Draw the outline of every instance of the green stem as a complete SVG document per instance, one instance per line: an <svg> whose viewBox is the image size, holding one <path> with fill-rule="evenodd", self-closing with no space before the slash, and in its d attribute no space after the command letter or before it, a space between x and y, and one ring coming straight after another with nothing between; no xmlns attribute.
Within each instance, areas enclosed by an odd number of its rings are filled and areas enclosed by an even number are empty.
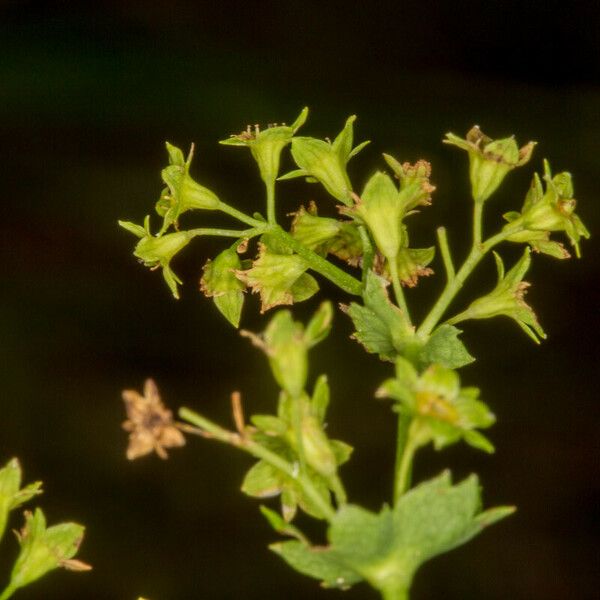
<svg viewBox="0 0 600 600"><path fill-rule="evenodd" d="M257 458L262 460L296 480L306 494L311 499L328 521L332 520L335 515L335 511L330 504L320 493L310 480L297 467L249 438L245 438L223 428L190 409L184 407L179 410L179 415L182 419L191 423L214 438L225 443L235 446Z"/></svg>
<svg viewBox="0 0 600 600"><path fill-rule="evenodd" d="M264 222L254 218L244 213L224 202L220 202L218 209L219 210L233 217L242 222L255 227L263 226L266 224Z"/></svg>
<svg viewBox="0 0 600 600"><path fill-rule="evenodd" d="M267 199L267 217L268 223L274 225L278 222L276 221L275 204L275 186L274 181L270 181L266 183Z"/></svg>
<svg viewBox="0 0 600 600"><path fill-rule="evenodd" d="M390 587L380 590L383 600L409 600L409 592L403 587L394 586L390 586Z"/></svg>
<svg viewBox="0 0 600 600"><path fill-rule="evenodd" d="M482 243L477 242L478 236L475 235L475 229L480 229L481 219L480 211L477 207L479 203L475 203L474 221L479 223L478 227L474 229L474 242L470 252L465 261L454 278L448 281L442 293L435 304L418 329L416 333L422 337L429 336L458 292L462 287L465 281L486 254L499 243L522 229L522 219L515 220L511 225Z"/></svg>
<svg viewBox="0 0 600 600"><path fill-rule="evenodd" d="M11 584L9 584L4 590L0 596L0 600L6 600L9 598L13 595L17 588L15 587Z"/></svg>
<svg viewBox="0 0 600 600"><path fill-rule="evenodd" d="M398 420L396 459L394 490L394 504L396 504L409 487L412 473L412 464L415 452L417 448L412 429L412 421L411 417L400 413Z"/></svg>
<svg viewBox="0 0 600 600"><path fill-rule="evenodd" d="M263 226L244 230L235 230L215 228L198 228L190 230L187 232L191 237L202 236L218 236L223 237L246 238L251 238L264 233L266 226L261 224Z"/></svg>
<svg viewBox="0 0 600 600"><path fill-rule="evenodd" d="M362 244L363 249L362 266L362 280L363 286L366 286L367 273L372 269L375 255L373 245L364 225L359 225L358 229Z"/></svg>
<svg viewBox="0 0 600 600"><path fill-rule="evenodd" d="M438 241L447 277L447 281L449 282L453 280L455 276L455 270L447 237L447 235L445 227L439 227L437 230Z"/></svg>
<svg viewBox="0 0 600 600"><path fill-rule="evenodd" d="M387 261L392 279L392 283L397 304L400 307L407 330L412 330L412 324L408 308L400 282L397 265L396 256L392 259L387 258Z"/></svg>
<svg viewBox="0 0 600 600"><path fill-rule="evenodd" d="M481 244L482 236L482 221L483 207L484 203L482 202L475 201L474 205L473 218L473 230L472 234L473 238L473 247L479 246Z"/></svg>
<svg viewBox="0 0 600 600"><path fill-rule="evenodd" d="M296 239L277 225L269 228L268 232L274 237L304 259L308 264L310 268L332 282L344 291L350 294L360 296L362 292L362 286L361 282L317 254L297 241Z"/></svg>

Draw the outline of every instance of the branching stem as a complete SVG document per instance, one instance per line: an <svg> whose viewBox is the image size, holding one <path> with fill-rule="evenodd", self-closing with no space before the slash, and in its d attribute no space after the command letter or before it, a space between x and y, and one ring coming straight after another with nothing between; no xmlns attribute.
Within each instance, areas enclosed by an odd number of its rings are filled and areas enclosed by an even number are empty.
<svg viewBox="0 0 600 600"><path fill-rule="evenodd" d="M447 281L450 282L455 278L455 270L447 237L447 235L445 227L439 227L437 230L438 241L447 277Z"/></svg>
<svg viewBox="0 0 600 600"><path fill-rule="evenodd" d="M335 511L331 505L321 494L304 474L291 463L285 460L278 455L265 448L248 437L243 437L238 434L225 429L199 414L185 407L179 410L180 418L198 427L210 437L239 448L257 458L263 460L278 470L295 479L306 494L314 503L329 522L335 515Z"/></svg>

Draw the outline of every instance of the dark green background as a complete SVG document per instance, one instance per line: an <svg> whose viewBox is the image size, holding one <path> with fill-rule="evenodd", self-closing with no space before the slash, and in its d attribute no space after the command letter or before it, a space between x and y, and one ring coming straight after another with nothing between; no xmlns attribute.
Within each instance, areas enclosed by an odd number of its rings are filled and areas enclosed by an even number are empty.
<svg viewBox="0 0 600 600"><path fill-rule="evenodd" d="M430 159L437 188L433 206L414 219L416 245L433 244L433 225L446 224L457 256L466 249L469 216L466 156L439 143L447 130L462 134L475 122L495 138L515 132L519 141L540 140L531 166L510 175L507 184L489 204L488 231L499 225L502 211L519 207L532 171L547 155L555 168L573 171L580 214L592 231L598 222L598 173L600 148L599 21L594 2L327 2L171 2L0 2L0 147L2 184L0 330L1 413L0 458L22 457L27 479L43 478L47 492L41 501L51 521L72 518L88 525L81 557L95 565L91 574L55 574L18 598L130 600L141 594L155 600L206 598L373 598L366 587L346 593L319 591L317 584L293 573L265 548L275 537L258 513L257 502L237 492L248 460L227 448L196 439L165 463L155 458L127 463L120 389L140 386L146 376L155 376L170 406L186 404L222 422L229 422L228 394L242 389L248 410L269 411L276 394L263 357L242 340L197 291L194 283L206 258L214 255L219 244L197 240L174 265L186 281L180 302L173 301L160 275L140 267L131 255L133 237L117 228L117 217L141 222L160 192L165 138L184 147L197 142L193 174L229 202L251 210L262 208L261 188L248 152L216 145L216 141L252 123L291 121L304 104L313 110L303 134L335 135L348 114L358 113L357 138L374 140L350 169L358 188L381 163L379 152L389 151L403 160ZM490 435L499 450L491 458L459 446L441 454L423 450L416 463L416 479L426 478L450 465L458 478L474 470L482 476L486 503L516 503L520 512L469 545L428 565L416 577L414 599L592 599L598 590L595 515L597 511L597 366L598 256L594 241L583 244L583 260L563 262L535 256L529 297L550 337L538 349L507 319L466 325L464 339L479 362L461 371L464 384L478 385L499 418ZM329 431L356 446L355 456L343 472L352 499L374 509L389 495L394 423L387 405L372 398L374 389L390 370L347 339L351 331L347 318L338 313L331 338L314 351L312 375L328 371L333 391ZM310 198L329 202L314 186L282 184L281 217ZM426 279L409 297L417 315L425 312L443 277ZM248 299L243 326L262 329L255 296ZM0 565L4 574L17 548L8 535L2 546ZM470 293L490 287L493 267L489 260ZM297 309L304 316L318 306L315 298ZM209 223L211 215L196 215L184 222ZM513 261L519 249L507 247L502 254Z"/></svg>

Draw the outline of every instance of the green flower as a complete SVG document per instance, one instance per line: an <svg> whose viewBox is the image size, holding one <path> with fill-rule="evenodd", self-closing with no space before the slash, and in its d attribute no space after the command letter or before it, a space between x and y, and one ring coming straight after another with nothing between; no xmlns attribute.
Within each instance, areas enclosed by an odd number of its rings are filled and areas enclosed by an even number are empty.
<svg viewBox="0 0 600 600"><path fill-rule="evenodd" d="M164 220L159 235L163 233L173 224L177 228L180 215L189 210L195 209L212 210L218 209L220 204L218 197L209 189L195 182L189 174L189 170L193 155L194 146L192 145L186 161L181 150L167 142L166 146L169 156L169 166L163 169L161 174L164 182L167 186L163 191L159 200L156 205L156 211Z"/></svg>
<svg viewBox="0 0 600 600"><path fill-rule="evenodd" d="M552 177L549 162L544 160L544 179L546 183L546 189L544 193L540 177L535 174L520 214L516 212L506 213L505 218L510 222L522 218L525 232L509 237L509 241L525 241L530 242L533 248L560 258L568 257L566 250L561 251L556 247L561 245L548 239L549 232L558 231L564 231L575 249L576 255L580 256L579 242L582 237L588 239L591 235L580 219L575 213L576 201L573 197L573 188L571 175L565 171ZM538 243L541 238L542 246Z"/></svg>
<svg viewBox="0 0 600 600"><path fill-rule="evenodd" d="M288 305L306 300L315 294L319 288L315 279L307 273L308 263L300 256L290 253L277 253L265 243L260 243L258 256L249 270L235 270L236 276L245 284L251 288L253 293L259 293L261 301L261 313L279 305Z"/></svg>
<svg viewBox="0 0 600 600"><path fill-rule="evenodd" d="M146 266L153 270L163 267L163 276L173 295L177 300L179 296L177 285L183 283L170 267L170 261L179 251L185 247L196 234L191 231L183 231L162 235L153 236L150 232L149 216L146 216L143 227L130 222L119 221L119 225L136 236L140 239L135 248L134 255Z"/></svg>
<svg viewBox="0 0 600 600"><path fill-rule="evenodd" d="M348 118L343 129L333 142L307 137L295 137L292 141L292 155L299 169L290 172L278 179L283 180L298 177L306 177L310 182L319 181L333 197L347 205L352 204L351 195L352 187L346 170L346 166L350 159L363 149L370 142L364 142L353 148L353 124L357 116L353 115Z"/></svg>
<svg viewBox="0 0 600 600"><path fill-rule="evenodd" d="M473 197L476 202L482 202L488 199L501 183L510 170L526 164L530 159L536 142L530 142L519 149L513 136L497 140L493 140L485 135L478 126L474 126L467 134L466 139L461 138L452 133L447 133L444 143L454 145L468 152L470 164L470 177Z"/></svg>
<svg viewBox="0 0 600 600"><path fill-rule="evenodd" d="M396 410L409 416L413 419L411 430L416 446L423 446L432 441L437 450L462 439L471 446L487 452L493 452L493 445L477 429L487 428L495 422L495 418L486 405L478 399L479 390L473 387L461 388L459 376L455 371L436 364L430 366L420 375L411 363L400 355L396 360L396 372L395 377L384 382L376 393L377 397L391 398L397 402Z"/></svg>
<svg viewBox="0 0 600 600"><path fill-rule="evenodd" d="M16 590L25 586L40 578L50 571L60 567L70 570L82 571L92 569L89 565L72 558L77 552L84 535L84 527L74 523L63 523L47 528L44 514L40 509L36 509L34 513L25 512L25 526L17 535L21 549L12 571L9 589Z"/></svg>
<svg viewBox="0 0 600 600"><path fill-rule="evenodd" d="M6 527L9 513L42 492L41 488L42 482L38 481L21 488L22 476L22 471L18 460L13 457L0 471L0 540L2 537Z"/></svg>
<svg viewBox="0 0 600 600"><path fill-rule="evenodd" d="M226 145L239 146L245 146L250 148L252 155L258 164L261 176L266 185L271 185L277 178L279 170L281 153L285 146L289 144L297 130L304 124L308 115L308 108L305 107L291 126L283 125L272 125L261 131L256 124L253 129L250 125L246 130L219 143Z"/></svg>
<svg viewBox="0 0 600 600"><path fill-rule="evenodd" d="M494 290L485 296L474 301L466 310L449 320L448 323L453 324L469 319L483 319L503 315L514 319L517 323L535 342L539 344L539 338L546 338L546 335L539 323L533 310L523 299L530 284L523 279L531 263L530 252L528 247L521 258L509 272L505 274L504 265L499 255L494 252L498 274L498 282Z"/></svg>

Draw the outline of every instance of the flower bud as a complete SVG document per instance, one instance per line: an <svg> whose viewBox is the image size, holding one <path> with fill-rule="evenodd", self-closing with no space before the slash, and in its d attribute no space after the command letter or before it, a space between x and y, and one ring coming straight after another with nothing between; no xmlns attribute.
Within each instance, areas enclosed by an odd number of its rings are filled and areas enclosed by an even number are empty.
<svg viewBox="0 0 600 600"><path fill-rule="evenodd" d="M217 308L234 327L238 327L244 300L244 294L245 286L236 275L235 271L241 269L241 262L235 249L230 248L220 253L213 261L208 260L203 269L203 273L200 283L200 290L208 297L212 297Z"/></svg>
<svg viewBox="0 0 600 600"><path fill-rule="evenodd" d="M539 344L539 338L545 338L546 335L539 323L535 314L531 307L524 302L524 297L530 284L523 279L530 265L530 252L527 247L522 257L505 276L503 262L499 255L494 252L498 273L498 283L492 292L476 300L463 312L449 320L450 325L469 319L483 319L503 315L514 319L517 323L535 342Z"/></svg>
<svg viewBox="0 0 600 600"><path fill-rule="evenodd" d="M333 143L309 137L295 137L292 141L292 156L300 169L290 172L278 179L283 180L298 177L306 177L308 181L319 181L333 197L347 205L352 205L351 197L352 187L346 170L346 166L350 159L358 153L368 142L363 142L352 150L353 136L353 123L357 117L353 115L347 119L345 126Z"/></svg>
<svg viewBox="0 0 600 600"><path fill-rule="evenodd" d="M470 165L470 177L473 197L476 202L482 202L488 199L499 186L509 171L528 162L536 142L530 142L519 149L513 137L505 138L495 141L483 134L478 126L474 126L467 134L465 140L451 133L446 134L444 142L458 147L467 151L469 155Z"/></svg>
<svg viewBox="0 0 600 600"><path fill-rule="evenodd" d="M192 231L183 231L162 235L154 236L150 233L149 222L149 216L147 216L143 227L130 222L119 221L119 225L140 238L133 253L144 265L153 269L162 267L164 278L175 298L179 298L177 286L181 281L170 267L170 261L180 250L184 248L195 235Z"/></svg>
<svg viewBox="0 0 600 600"><path fill-rule="evenodd" d="M586 239L590 237L589 231L575 213L576 201L573 197L573 188L571 175L565 171L552 177L549 162L544 160L544 179L546 183L546 189L544 193L539 175L535 174L525 200L521 213L510 213L506 216L509 221L522 217L524 229L541 232L564 231L575 249L576 255L580 256L579 242L582 237Z"/></svg>
<svg viewBox="0 0 600 600"><path fill-rule="evenodd" d="M329 478L336 474L337 466L337 462L327 437L317 417L312 415L305 415L302 420L301 433L304 456L308 465L325 478Z"/></svg>
<svg viewBox="0 0 600 600"><path fill-rule="evenodd" d="M38 481L21 489L22 473L18 459L12 458L0 471L0 540L3 536L10 511L27 502L35 496L42 493L41 488L42 483Z"/></svg>
<svg viewBox="0 0 600 600"><path fill-rule="evenodd" d="M258 164L261 177L266 185L271 185L277 179L280 163L280 156L283 149L292 139L295 133L305 122L308 115L308 110L306 106L291 126L284 125L280 126L275 125L261 131L257 124L253 129L250 125L241 133L219 143L224 145L243 146L249 147L254 158Z"/></svg>
<svg viewBox="0 0 600 600"><path fill-rule="evenodd" d="M21 550L15 563L11 576L10 587L16 589L23 587L38 579L50 571L59 567L72 568L76 570L89 570L91 567L79 561L70 560L76 553L83 538L84 528L76 523L64 523L46 528L46 522L43 512L36 508L35 513L25 512L25 527L17 534Z"/></svg>
<svg viewBox="0 0 600 600"><path fill-rule="evenodd" d="M161 173L163 181L167 185L156 205L156 212L164 219L160 234L167 230L169 226L174 223L177 228L179 216L185 212L192 209L214 210L219 208L220 202L217 196L210 190L194 181L188 173L193 156L193 144L185 161L180 149L167 142L166 145L170 163Z"/></svg>

